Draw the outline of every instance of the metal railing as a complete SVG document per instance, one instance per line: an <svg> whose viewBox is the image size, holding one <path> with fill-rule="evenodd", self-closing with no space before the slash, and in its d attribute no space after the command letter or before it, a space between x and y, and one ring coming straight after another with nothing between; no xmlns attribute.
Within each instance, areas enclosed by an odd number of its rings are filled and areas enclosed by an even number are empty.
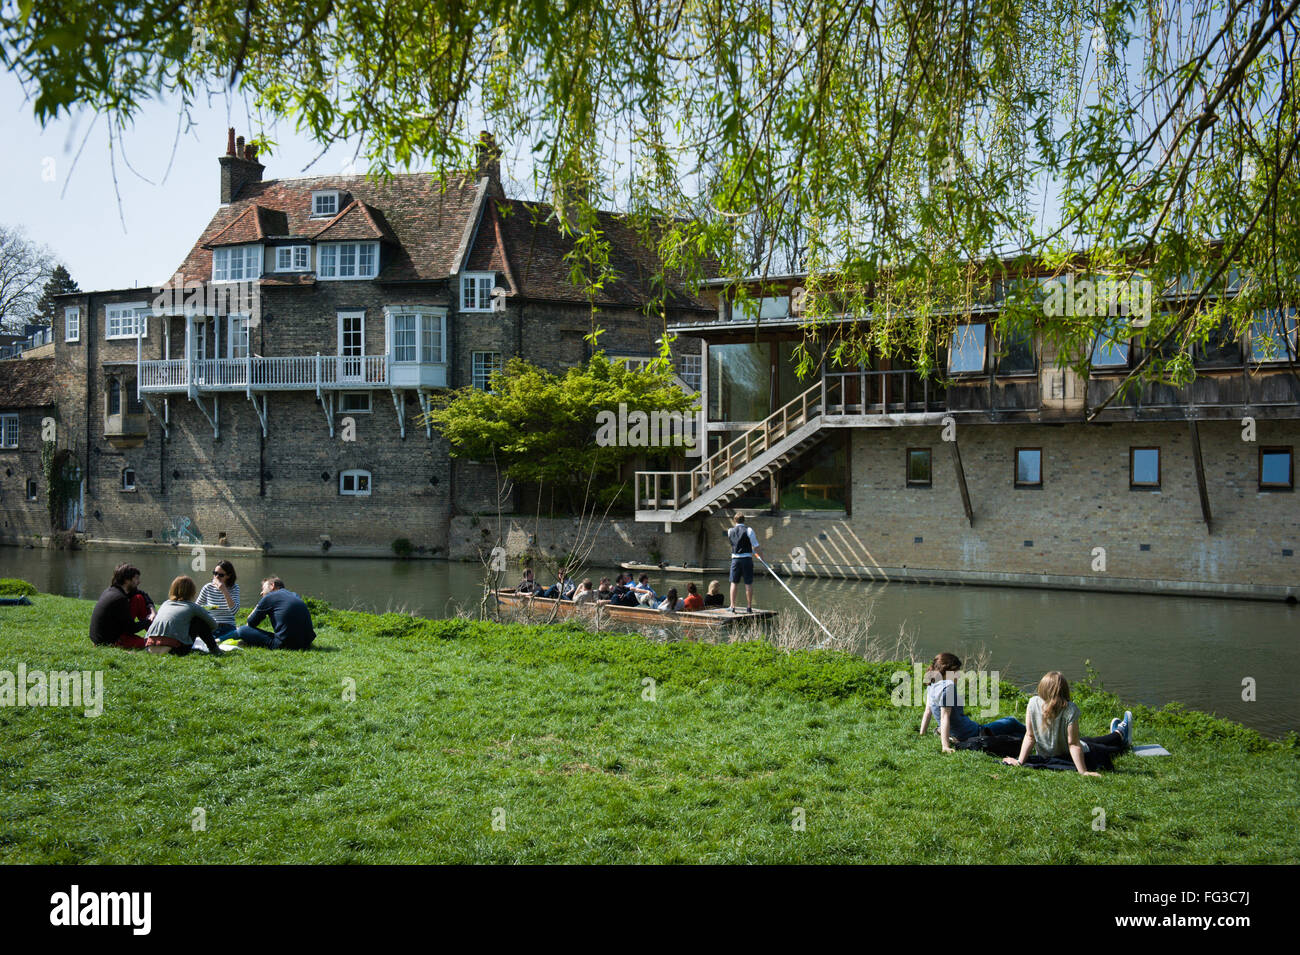
<svg viewBox="0 0 1300 955"><path fill-rule="evenodd" d="M139 362L138 377L140 391L146 393L187 391L191 386L201 390L304 390L357 388L389 384L388 356L327 356L326 355L267 357L250 355L244 358L191 360L185 359L145 360Z"/></svg>

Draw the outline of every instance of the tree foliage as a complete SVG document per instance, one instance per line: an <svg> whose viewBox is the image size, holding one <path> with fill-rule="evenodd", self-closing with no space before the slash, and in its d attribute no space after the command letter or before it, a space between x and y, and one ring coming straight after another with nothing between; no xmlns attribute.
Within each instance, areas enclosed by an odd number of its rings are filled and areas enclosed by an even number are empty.
<svg viewBox="0 0 1300 955"><path fill-rule="evenodd" d="M44 120L80 104L126 120L160 91L192 100L212 82L231 82L267 116L286 116L323 144L355 138L375 172L428 163L438 170L466 166L477 121L491 125L499 139L531 146L538 186L576 210L566 218L580 237L572 265L593 289L609 268L592 206L619 207L650 223L670 216L671 230L645 229L666 270L699 278L704 262L719 262L725 276L797 266L811 271L809 324L817 325L839 310L874 318L838 336L831 360L851 364L869 351L918 355L924 367L963 310L988 296L1005 271L1026 266L1140 276L1189 293L1186 303L1144 329L1144 375L1185 380L1193 348L1227 322L1239 334L1259 306L1294 304L1299 267L1296 154L1300 133L1294 94L1300 0L849 0L464 0L446 4L415 0L227 0L37 3L7 2L0 20L0 52L30 89L36 114ZM1064 360L1083 366L1103 323L1096 316L1050 318L1031 301L999 315L999 332L1034 324Z"/></svg>
<svg viewBox="0 0 1300 955"><path fill-rule="evenodd" d="M57 264L52 269L43 287L40 297L35 303L33 310L33 321L40 324L52 325L57 307L54 296L70 293L81 292L78 284L62 264Z"/></svg>
<svg viewBox="0 0 1300 955"><path fill-rule="evenodd" d="M624 490L620 474L625 463L642 458L662 461L684 449L663 444L658 447L606 441L601 433L602 413L618 418L621 405L629 418L636 412L673 414L690 419L697 398L681 389L665 361L657 360L635 370L597 353L584 366L572 368L557 376L521 359L513 359L489 381L489 390L467 387L448 394L426 417L448 441L453 457L495 463L501 473L517 484L539 484L558 489L571 507L581 511L584 502L607 504Z"/></svg>
<svg viewBox="0 0 1300 955"><path fill-rule="evenodd" d="M0 226L0 329L21 329L22 325L32 320L44 283L51 273L52 257L48 249L30 239L21 228Z"/></svg>

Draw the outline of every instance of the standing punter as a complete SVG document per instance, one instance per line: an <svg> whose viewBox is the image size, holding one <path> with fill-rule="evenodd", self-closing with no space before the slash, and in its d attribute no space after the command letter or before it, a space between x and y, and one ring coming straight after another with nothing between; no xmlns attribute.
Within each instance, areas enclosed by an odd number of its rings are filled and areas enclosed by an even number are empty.
<svg viewBox="0 0 1300 955"><path fill-rule="evenodd" d="M727 533L731 549L730 582L730 612L735 613L738 584L744 581L746 595L746 613L752 613L753 595L753 557L760 551L755 531L744 523L744 513L737 512L734 516L734 525Z"/></svg>

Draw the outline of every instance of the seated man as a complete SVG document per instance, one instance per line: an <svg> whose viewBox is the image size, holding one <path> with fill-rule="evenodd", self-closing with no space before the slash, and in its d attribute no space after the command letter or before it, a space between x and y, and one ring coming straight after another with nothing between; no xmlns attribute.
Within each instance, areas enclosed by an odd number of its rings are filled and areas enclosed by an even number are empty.
<svg viewBox="0 0 1300 955"><path fill-rule="evenodd" d="M252 645L278 649L308 649L316 637L309 611L304 601L296 594L285 589L284 583L280 578L272 576L265 579L262 584L262 597L248 617L245 625L227 635L227 639L236 639ZM275 632L271 635L256 627L257 623L268 616Z"/></svg>
<svg viewBox="0 0 1300 955"><path fill-rule="evenodd" d="M636 584L631 584L630 588L636 595L638 602L643 605L655 607L663 600L649 585L648 574L642 573Z"/></svg>
<svg viewBox="0 0 1300 955"><path fill-rule="evenodd" d="M575 590L575 582L567 577L565 570L559 569L557 576L557 583L539 595L547 598L567 600L572 598Z"/></svg>
<svg viewBox="0 0 1300 955"><path fill-rule="evenodd" d="M525 568L523 579L516 589L518 593L529 594L535 594L540 588L535 579L534 572L530 566Z"/></svg>
<svg viewBox="0 0 1300 955"><path fill-rule="evenodd" d="M122 563L116 568L110 585L100 596L92 612L90 624L90 638L95 645L135 649L145 648L146 638L138 634L154 620L153 606L149 596L139 589L140 571L129 563Z"/></svg>
<svg viewBox="0 0 1300 955"><path fill-rule="evenodd" d="M632 590L632 575L627 573L620 573L612 590L611 603L616 606L629 606L634 607L639 605L638 596L636 592Z"/></svg>

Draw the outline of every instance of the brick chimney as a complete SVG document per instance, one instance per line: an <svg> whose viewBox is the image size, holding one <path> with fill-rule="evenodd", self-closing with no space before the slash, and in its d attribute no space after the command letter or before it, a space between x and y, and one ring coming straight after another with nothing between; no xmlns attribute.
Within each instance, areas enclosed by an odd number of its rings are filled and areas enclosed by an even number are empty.
<svg viewBox="0 0 1300 955"><path fill-rule="evenodd" d="M256 160L256 148L245 145L243 136L236 137L234 128L229 127L226 154L218 158L221 168L220 179L220 200L223 205L228 204L238 197L245 185L262 181L264 166Z"/></svg>
<svg viewBox="0 0 1300 955"><path fill-rule="evenodd" d="M489 181L488 188L488 193L504 199L504 194L500 177L500 161L501 151L491 133L487 131L482 131L475 147L476 164L475 169L476 180L487 176Z"/></svg>

